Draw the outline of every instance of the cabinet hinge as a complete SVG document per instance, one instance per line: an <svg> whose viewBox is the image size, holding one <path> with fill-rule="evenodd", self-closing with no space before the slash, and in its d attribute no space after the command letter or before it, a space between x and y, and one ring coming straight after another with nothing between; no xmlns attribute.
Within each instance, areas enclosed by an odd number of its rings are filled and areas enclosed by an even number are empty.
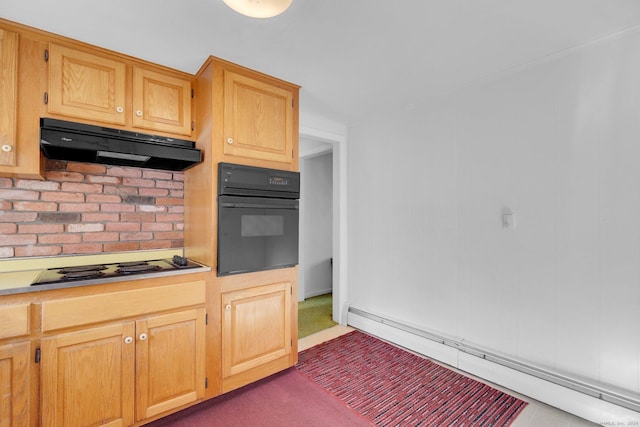
<svg viewBox="0 0 640 427"><path fill-rule="evenodd" d="M44 52L44 61L47 62L48 62L49 58L49 53L48 49L45 49Z"/></svg>
<svg viewBox="0 0 640 427"><path fill-rule="evenodd" d="M205 325L208 325L208 313L206 313L205 316Z"/></svg>
<svg viewBox="0 0 640 427"><path fill-rule="evenodd" d="M191 98L194 98L195 92L193 88L191 90Z"/></svg>
<svg viewBox="0 0 640 427"><path fill-rule="evenodd" d="M48 103L48 92L46 92L45 91L43 100L45 105L49 104Z"/></svg>
<svg viewBox="0 0 640 427"><path fill-rule="evenodd" d="M36 347L34 361L36 363L40 363L41 357L41 350L39 346L37 349Z"/></svg>
<svg viewBox="0 0 640 427"><path fill-rule="evenodd" d="M195 128L195 123L193 120L191 123L191 130L193 131Z"/></svg>
<svg viewBox="0 0 640 427"><path fill-rule="evenodd" d="M208 377L205 377L205 388L208 388Z"/></svg>

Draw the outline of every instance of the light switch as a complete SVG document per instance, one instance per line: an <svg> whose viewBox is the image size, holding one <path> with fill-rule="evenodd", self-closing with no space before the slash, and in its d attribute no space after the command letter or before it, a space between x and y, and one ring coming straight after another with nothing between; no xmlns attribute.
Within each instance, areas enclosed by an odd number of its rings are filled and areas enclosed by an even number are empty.
<svg viewBox="0 0 640 427"><path fill-rule="evenodd" d="M502 215L502 220L503 228L506 229L515 229L515 214L509 209L504 209Z"/></svg>

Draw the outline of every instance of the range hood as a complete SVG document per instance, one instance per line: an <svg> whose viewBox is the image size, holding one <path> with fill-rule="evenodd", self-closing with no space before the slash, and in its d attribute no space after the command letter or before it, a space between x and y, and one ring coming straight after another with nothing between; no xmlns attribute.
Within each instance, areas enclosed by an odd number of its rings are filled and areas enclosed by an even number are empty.
<svg viewBox="0 0 640 427"><path fill-rule="evenodd" d="M45 157L51 159L91 163L180 171L187 169L202 161L202 152L195 148L195 142L122 130L45 118L41 118L41 150Z"/></svg>

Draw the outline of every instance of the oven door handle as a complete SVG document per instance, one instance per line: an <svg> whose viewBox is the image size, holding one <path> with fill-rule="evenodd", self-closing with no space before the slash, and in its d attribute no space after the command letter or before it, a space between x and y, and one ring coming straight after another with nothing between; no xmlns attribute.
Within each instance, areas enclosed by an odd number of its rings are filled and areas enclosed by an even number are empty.
<svg viewBox="0 0 640 427"><path fill-rule="evenodd" d="M220 206L224 208L246 208L269 209L277 209L294 210L298 210L299 208L297 203L288 204L284 205L284 204L280 205L276 204L262 204L240 203L221 203Z"/></svg>

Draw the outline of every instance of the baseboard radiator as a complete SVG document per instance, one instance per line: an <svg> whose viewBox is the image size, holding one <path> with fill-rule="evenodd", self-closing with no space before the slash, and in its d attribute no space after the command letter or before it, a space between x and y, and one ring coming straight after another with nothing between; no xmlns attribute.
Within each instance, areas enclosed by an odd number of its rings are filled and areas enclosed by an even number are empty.
<svg viewBox="0 0 640 427"><path fill-rule="evenodd" d="M362 317L447 346L454 348L460 351L515 370L535 377L573 390L634 411L640 412L640 395L627 394L614 390L608 389L597 384L591 384L586 381L570 377L559 372L513 359L507 356L494 353L449 337L442 336L426 331L349 306L348 312Z"/></svg>

